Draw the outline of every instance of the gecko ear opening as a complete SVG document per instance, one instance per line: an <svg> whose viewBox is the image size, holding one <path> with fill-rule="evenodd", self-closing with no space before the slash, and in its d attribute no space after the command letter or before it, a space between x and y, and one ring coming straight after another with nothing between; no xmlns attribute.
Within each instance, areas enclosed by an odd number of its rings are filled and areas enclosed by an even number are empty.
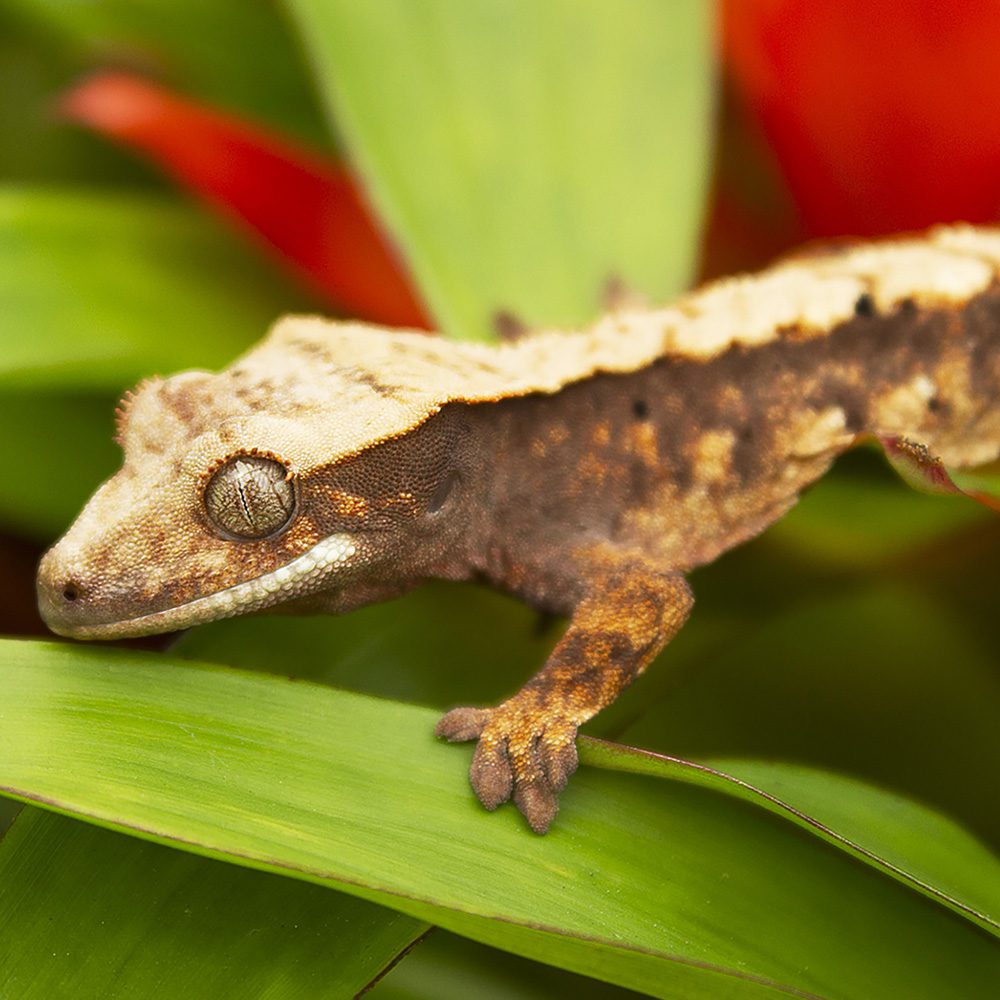
<svg viewBox="0 0 1000 1000"><path fill-rule="evenodd" d="M295 507L295 491L285 466L274 459L251 455L237 455L230 459L214 472L205 489L204 500L207 513L212 525L225 537L240 540L261 539L276 534L291 521Z"/></svg>
<svg viewBox="0 0 1000 1000"><path fill-rule="evenodd" d="M427 515L436 515L442 510L451 496L460 477L456 472L450 472L442 481L438 486L428 503L426 510Z"/></svg>

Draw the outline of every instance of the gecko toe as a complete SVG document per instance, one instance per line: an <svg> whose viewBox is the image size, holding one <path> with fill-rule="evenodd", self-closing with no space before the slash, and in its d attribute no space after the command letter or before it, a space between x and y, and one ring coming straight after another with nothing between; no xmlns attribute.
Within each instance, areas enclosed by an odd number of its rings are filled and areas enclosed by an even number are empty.
<svg viewBox="0 0 1000 1000"><path fill-rule="evenodd" d="M545 833L558 810L558 796L577 767L576 726L566 718L539 712L537 705L518 699L512 699L493 709L458 708L447 713L438 723L436 734L451 741L478 740L469 772L472 787L483 806L490 811L512 798L535 832Z"/></svg>
<svg viewBox="0 0 1000 1000"><path fill-rule="evenodd" d="M514 771L507 749L506 742L484 738L480 739L470 769L470 782L478 798L485 808L492 811L509 799L515 782Z"/></svg>
<svg viewBox="0 0 1000 1000"><path fill-rule="evenodd" d="M479 738L490 716L490 710L465 707L460 707L447 712L438 723L435 730L435 735L451 742L463 742Z"/></svg>
<svg viewBox="0 0 1000 1000"><path fill-rule="evenodd" d="M574 733L567 739L560 739L553 741L543 738L540 749L541 763L549 783L557 794L565 787L570 777L576 770L578 766L578 755Z"/></svg>
<svg viewBox="0 0 1000 1000"><path fill-rule="evenodd" d="M559 808L556 792L546 780L538 780L516 784L513 795L514 803L523 815L534 832L540 834L546 833Z"/></svg>

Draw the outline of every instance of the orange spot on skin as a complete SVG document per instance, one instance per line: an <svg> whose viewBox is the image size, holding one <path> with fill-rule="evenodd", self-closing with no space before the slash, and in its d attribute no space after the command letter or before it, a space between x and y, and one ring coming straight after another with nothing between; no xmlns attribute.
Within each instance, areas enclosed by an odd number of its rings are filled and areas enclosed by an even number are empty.
<svg viewBox="0 0 1000 1000"><path fill-rule="evenodd" d="M695 475L704 482L720 482L725 480L730 473L732 453L736 438L732 431L711 430L704 433L696 440L694 451Z"/></svg>
<svg viewBox="0 0 1000 1000"><path fill-rule="evenodd" d="M609 424L606 422L599 422L593 428L591 434L591 440L596 446L603 447L608 445L611 440L611 433Z"/></svg>
<svg viewBox="0 0 1000 1000"><path fill-rule="evenodd" d="M598 486L604 483L609 473L608 465L593 453L585 453L580 459L577 465L577 471L580 479Z"/></svg>
<svg viewBox="0 0 1000 1000"><path fill-rule="evenodd" d="M628 442L631 451L638 456L645 465L654 467L658 464L659 458L657 443L657 432L655 426L645 421L633 425L629 431Z"/></svg>
<svg viewBox="0 0 1000 1000"><path fill-rule="evenodd" d="M366 517L369 511L369 505L367 499L339 490L333 490L330 494L330 500L338 515L345 517L353 517L362 518Z"/></svg>

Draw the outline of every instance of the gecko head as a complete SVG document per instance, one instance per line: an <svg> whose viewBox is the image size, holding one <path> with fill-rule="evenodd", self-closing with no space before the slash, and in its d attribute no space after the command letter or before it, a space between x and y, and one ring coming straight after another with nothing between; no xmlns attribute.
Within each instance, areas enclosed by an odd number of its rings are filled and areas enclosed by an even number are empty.
<svg viewBox="0 0 1000 1000"><path fill-rule="evenodd" d="M252 354L220 374L190 372L146 383L127 396L119 412L119 438L124 450L123 467L96 492L67 533L43 556L36 583L42 617L55 632L80 638L116 638L170 631L213 620L323 596L324 606L338 610L365 603L376 593L439 557L447 545L465 474L467 426L462 407L447 407L420 420L407 432L381 438L367 408L351 409L372 387L349 381L340 397L327 379L323 393L313 392L298 372L252 363Z"/></svg>

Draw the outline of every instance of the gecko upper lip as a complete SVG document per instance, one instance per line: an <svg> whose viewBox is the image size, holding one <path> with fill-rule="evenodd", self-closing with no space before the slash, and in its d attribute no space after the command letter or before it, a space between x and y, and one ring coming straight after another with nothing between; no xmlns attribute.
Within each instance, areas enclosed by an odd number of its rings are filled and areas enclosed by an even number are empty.
<svg viewBox="0 0 1000 1000"><path fill-rule="evenodd" d="M88 599L88 586L66 572L60 565L58 546L47 553L39 568L37 587L39 609L47 625L59 634L82 639L113 639L169 632L220 619L264 610L277 604L309 594L349 567L359 548L351 534L341 533L328 536L294 559L269 573L216 590L164 608L137 607L131 600L125 605L131 613L112 616L110 604Z"/></svg>

